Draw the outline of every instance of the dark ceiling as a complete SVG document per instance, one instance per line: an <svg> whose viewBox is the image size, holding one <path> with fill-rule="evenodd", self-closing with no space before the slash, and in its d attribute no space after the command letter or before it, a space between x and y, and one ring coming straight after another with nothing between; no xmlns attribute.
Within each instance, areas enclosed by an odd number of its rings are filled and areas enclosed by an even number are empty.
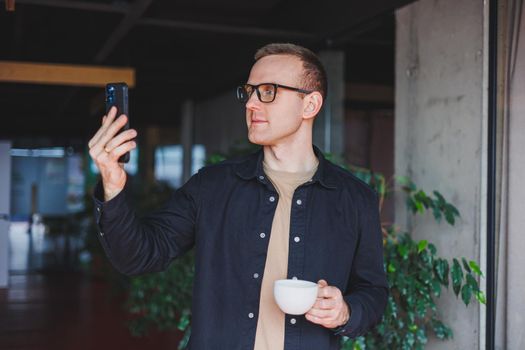
<svg viewBox="0 0 525 350"><path fill-rule="evenodd" d="M252 63L255 50L266 43L287 41L304 45L315 51L331 48L347 51L346 81L367 82L393 85L393 63L394 23L393 10L412 0L349 0L345 1L279 0L256 1L170 0L123 0L119 1L99 0L15 0L15 12L7 12L3 3L0 9L0 30L2 41L0 48L0 60L26 62L80 64L125 67L133 67L136 71L136 86L131 93L131 108L134 125L150 124L177 125L180 102L189 98L198 100L231 90L246 78ZM103 105L103 88L98 88L10 83L0 83L0 109L1 117L0 138L33 139L45 136L64 142L75 138L85 140L95 129L99 122Z"/></svg>

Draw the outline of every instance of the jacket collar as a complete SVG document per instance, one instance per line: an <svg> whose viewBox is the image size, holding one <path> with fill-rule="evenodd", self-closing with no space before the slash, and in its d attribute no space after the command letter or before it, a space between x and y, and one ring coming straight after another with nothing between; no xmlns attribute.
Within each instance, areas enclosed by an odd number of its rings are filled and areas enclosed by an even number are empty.
<svg viewBox="0 0 525 350"><path fill-rule="evenodd" d="M248 180L255 178L261 178L261 176L265 176L263 169L263 164L264 152L262 146L260 149L246 158L242 161L236 164L235 171L237 175L243 179ZM319 162L318 168L312 179L314 183L318 182L323 186L329 189L337 189L337 184L334 172L331 167L333 166L324 156L320 149L313 145L314 152Z"/></svg>

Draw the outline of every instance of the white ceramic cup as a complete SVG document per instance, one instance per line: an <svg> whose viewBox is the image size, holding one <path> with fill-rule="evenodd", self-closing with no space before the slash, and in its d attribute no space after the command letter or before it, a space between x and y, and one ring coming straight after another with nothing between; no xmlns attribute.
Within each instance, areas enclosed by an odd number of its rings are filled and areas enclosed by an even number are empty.
<svg viewBox="0 0 525 350"><path fill-rule="evenodd" d="M274 297L278 306L284 313L294 315L301 315L307 312L314 304L316 300L318 292L318 287L317 283L304 280L282 279L274 281Z"/></svg>

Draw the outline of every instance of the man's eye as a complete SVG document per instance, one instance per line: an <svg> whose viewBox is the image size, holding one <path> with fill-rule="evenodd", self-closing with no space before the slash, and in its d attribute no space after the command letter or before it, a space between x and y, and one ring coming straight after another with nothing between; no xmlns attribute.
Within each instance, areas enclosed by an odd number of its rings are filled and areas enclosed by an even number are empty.
<svg viewBox="0 0 525 350"><path fill-rule="evenodd" d="M273 89L269 88L270 89L262 89L261 93L266 96L272 96L274 92L273 93Z"/></svg>

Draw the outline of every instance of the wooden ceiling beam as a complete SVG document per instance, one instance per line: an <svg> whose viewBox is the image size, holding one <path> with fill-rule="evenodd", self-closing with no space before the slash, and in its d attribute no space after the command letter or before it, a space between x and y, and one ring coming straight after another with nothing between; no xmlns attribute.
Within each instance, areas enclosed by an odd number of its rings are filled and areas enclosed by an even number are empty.
<svg viewBox="0 0 525 350"><path fill-rule="evenodd" d="M135 86L135 68L110 67L79 65L40 63L34 63L7 61L0 61L0 82L17 83L61 85L85 87L103 87L109 82L113 82L118 81L125 82L131 87Z"/></svg>
<svg viewBox="0 0 525 350"><path fill-rule="evenodd" d="M67 9L83 10L99 12L116 13L124 13L124 14L128 12L129 6L124 2L119 2L116 4L108 4L85 1L54 0L17 0L17 4L31 5L62 8Z"/></svg>

